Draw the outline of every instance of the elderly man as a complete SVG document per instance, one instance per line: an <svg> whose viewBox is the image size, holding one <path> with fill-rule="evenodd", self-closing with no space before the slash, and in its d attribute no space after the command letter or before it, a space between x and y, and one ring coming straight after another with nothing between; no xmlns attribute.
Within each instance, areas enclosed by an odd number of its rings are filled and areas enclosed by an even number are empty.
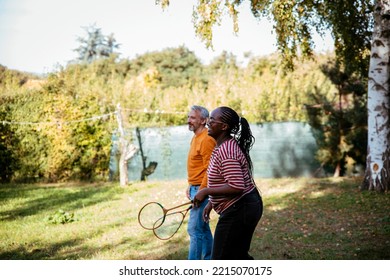
<svg viewBox="0 0 390 280"><path fill-rule="evenodd" d="M194 135L191 141L188 157L187 165L188 179L187 197L192 200L199 190L207 187L207 174L206 172L212 152L216 144L215 139L209 136L206 126L209 114L208 110L202 106L194 105L189 112L187 121L189 129ZM190 242L188 258L190 260L210 259L211 255L213 240L212 234L208 223L204 222L202 215L204 207L208 204L208 198L198 207L190 209L190 216L187 231L190 237Z"/></svg>

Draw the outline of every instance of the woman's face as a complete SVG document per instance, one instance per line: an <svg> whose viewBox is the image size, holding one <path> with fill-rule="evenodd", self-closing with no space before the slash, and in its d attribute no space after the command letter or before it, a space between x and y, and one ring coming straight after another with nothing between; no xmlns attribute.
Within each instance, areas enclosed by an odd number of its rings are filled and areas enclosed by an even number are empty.
<svg viewBox="0 0 390 280"><path fill-rule="evenodd" d="M209 119L207 123L208 131L208 135L214 138L215 139L217 139L222 135L226 133L226 130L227 124L221 121L220 118L220 109L218 108L211 112Z"/></svg>

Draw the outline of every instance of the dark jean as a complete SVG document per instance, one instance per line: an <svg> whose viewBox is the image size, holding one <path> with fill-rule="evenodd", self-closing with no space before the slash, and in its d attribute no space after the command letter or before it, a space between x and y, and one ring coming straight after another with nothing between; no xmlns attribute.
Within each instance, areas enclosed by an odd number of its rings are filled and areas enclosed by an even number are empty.
<svg viewBox="0 0 390 280"><path fill-rule="evenodd" d="M248 254L253 234L263 212L263 204L262 199L257 189L253 191L246 195L237 202L221 213L215 231L212 255L212 259L217 260L249 260L254 258Z"/></svg>

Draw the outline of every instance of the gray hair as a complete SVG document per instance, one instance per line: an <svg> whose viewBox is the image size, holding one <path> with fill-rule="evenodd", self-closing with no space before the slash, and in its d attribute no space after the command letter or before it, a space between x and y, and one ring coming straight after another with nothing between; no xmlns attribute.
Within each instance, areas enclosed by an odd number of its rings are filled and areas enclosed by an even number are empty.
<svg viewBox="0 0 390 280"><path fill-rule="evenodd" d="M205 107L197 105L193 105L192 107L191 105L191 110L194 110L200 112L201 117L205 119L209 117L209 112Z"/></svg>

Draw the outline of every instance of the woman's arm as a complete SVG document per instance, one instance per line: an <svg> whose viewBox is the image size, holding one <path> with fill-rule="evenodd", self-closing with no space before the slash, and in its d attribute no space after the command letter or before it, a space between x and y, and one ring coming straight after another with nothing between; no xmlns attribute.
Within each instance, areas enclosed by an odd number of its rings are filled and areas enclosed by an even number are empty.
<svg viewBox="0 0 390 280"><path fill-rule="evenodd" d="M195 207L198 207L202 201L204 201L206 197L210 195L215 196L226 195L226 196L239 194L243 192L243 189L239 189L231 187L227 184L221 187L209 188L205 188L197 192L197 193L194 198L193 202Z"/></svg>

